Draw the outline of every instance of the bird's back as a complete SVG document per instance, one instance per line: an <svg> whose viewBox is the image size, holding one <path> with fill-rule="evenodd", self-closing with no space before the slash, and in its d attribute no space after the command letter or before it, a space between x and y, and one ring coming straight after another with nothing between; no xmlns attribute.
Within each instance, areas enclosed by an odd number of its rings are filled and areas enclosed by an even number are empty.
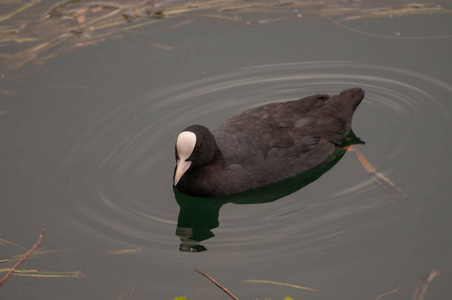
<svg viewBox="0 0 452 300"><path fill-rule="evenodd" d="M225 160L226 167L242 168L261 184L265 184L282 180L303 172L321 163L333 154L337 146L340 145L350 131L353 113L364 97L364 92L358 88L353 88L331 97L323 94L316 95L293 101L269 104L248 110L226 121L219 127L213 131L215 138Z"/></svg>

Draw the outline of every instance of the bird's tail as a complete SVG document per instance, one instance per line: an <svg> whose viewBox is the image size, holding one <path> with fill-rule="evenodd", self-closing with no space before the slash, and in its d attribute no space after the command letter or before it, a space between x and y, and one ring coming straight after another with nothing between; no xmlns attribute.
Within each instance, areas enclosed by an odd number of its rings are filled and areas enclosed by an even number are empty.
<svg viewBox="0 0 452 300"><path fill-rule="evenodd" d="M349 98L352 102L353 111L355 110L364 98L365 94L363 90L360 88L353 88L345 90L344 90L339 94L343 96L348 96Z"/></svg>

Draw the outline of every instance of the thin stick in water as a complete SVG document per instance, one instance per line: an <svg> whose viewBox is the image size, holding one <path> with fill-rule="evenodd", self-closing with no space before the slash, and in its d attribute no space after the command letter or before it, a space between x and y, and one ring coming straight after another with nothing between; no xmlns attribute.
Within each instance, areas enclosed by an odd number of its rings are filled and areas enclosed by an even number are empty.
<svg viewBox="0 0 452 300"><path fill-rule="evenodd" d="M435 270L433 270L425 277L420 279L417 285L413 291L412 300L423 300L425 296L428 286L434 278L438 276L439 272Z"/></svg>
<svg viewBox="0 0 452 300"><path fill-rule="evenodd" d="M210 280L212 282L221 289L233 299L238 300L240 300L236 297L225 288L222 286L216 281L213 278L206 274L196 269L194 270Z"/></svg>

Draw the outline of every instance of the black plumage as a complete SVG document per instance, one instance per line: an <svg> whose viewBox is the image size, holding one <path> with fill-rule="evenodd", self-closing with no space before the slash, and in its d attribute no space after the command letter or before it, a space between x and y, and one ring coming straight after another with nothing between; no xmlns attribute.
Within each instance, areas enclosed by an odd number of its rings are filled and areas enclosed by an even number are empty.
<svg viewBox="0 0 452 300"><path fill-rule="evenodd" d="M230 195L276 182L289 178L308 170L328 159L342 142L350 131L353 113L364 97L364 92L360 87L342 91L339 95L331 96L320 94L293 101L269 104L248 110L228 120L212 131L201 125L191 125L182 131L196 134L196 142L189 157L185 159L190 167L181 175L177 175L174 182L178 190L188 195L206 197L214 197ZM176 147L176 160L180 159Z"/></svg>

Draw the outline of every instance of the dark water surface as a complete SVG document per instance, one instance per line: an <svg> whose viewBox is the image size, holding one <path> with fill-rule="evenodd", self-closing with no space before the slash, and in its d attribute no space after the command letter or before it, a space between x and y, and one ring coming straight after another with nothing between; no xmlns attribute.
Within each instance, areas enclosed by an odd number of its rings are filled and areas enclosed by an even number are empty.
<svg viewBox="0 0 452 300"><path fill-rule="evenodd" d="M371 31L374 36L347 30L322 17L303 18L262 25L233 24L201 19L182 27L166 30L175 20L88 48L77 50L57 57L40 66L28 66L1 79L4 89L15 91L13 96L1 95L0 111L9 111L0 116L1 195L0 238L30 247L43 228L47 228L44 249L74 249L26 261L21 268L55 271L82 270L84 278L10 278L0 291L0 299L172 299L185 295L190 299L228 299L227 295L193 270L198 269L209 274L241 299L283 299L285 295L297 299L373 299L387 292L398 290L383 299L409 299L419 277L436 268L441 274L430 285L425 299L446 299L451 295L452 261L450 160L452 117L452 62L450 58L452 39L392 39L394 32L413 37L450 34L452 19L447 15L423 15L399 20L373 19L353 23L353 27ZM357 146L378 171L407 193L409 197L399 198L384 189L367 174L353 153L348 153L324 176L299 191L275 201L261 204L224 204L219 210L218 223L202 234L201 243L208 251L193 253L179 251L181 240L191 236L191 228L178 225L179 207L171 186L174 163L174 144L177 134L188 124L201 123L213 129L228 118L248 108L278 100L290 100L317 93L334 94L357 85L366 91L366 97L355 114L353 130L367 144ZM315 288L317 292L282 286L243 282L249 279L270 280ZM7 245L1 245L0 260L24 251ZM108 250L141 249L140 254L108 255ZM146 40L174 47L171 51L149 46Z"/></svg>

